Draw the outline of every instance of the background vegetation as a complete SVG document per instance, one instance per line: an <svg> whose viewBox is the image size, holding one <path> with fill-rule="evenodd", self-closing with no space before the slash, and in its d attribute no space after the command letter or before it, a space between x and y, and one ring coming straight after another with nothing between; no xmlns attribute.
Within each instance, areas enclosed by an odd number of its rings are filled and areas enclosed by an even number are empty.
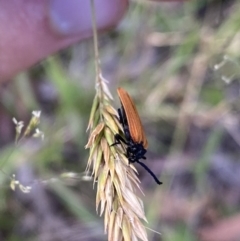
<svg viewBox="0 0 240 241"><path fill-rule="evenodd" d="M127 89L136 102L149 142L149 147L146 163L160 178L164 184L159 187L143 169L137 166L145 195L143 199L148 220L147 227L159 231L161 235L149 231L149 240L176 241L192 241L196 240L211 241L234 241L240 239L240 164L239 160L240 130L239 114L240 108L240 72L239 68L240 52L240 2L236 0L201 0L182 3L161 3L161 4L132 1L129 11L118 28L100 37L100 54L103 73L115 98L115 107L119 106L116 89L119 85ZM86 129L95 90L95 79L93 46L91 38L51 58L31 70L21 74L13 81L0 89L0 168L0 239L8 241L29 240L58 241L105 240L102 219L95 214L95 192L92 188L92 182L83 179L89 151L84 149L88 136ZM45 134L44 141L31 138L25 139L16 146L14 142L15 132L12 116L27 123L31 117L31 111L37 109L42 111L40 128ZM23 184L32 188L30 193L26 194L18 189L14 191L10 188L12 173Z"/></svg>

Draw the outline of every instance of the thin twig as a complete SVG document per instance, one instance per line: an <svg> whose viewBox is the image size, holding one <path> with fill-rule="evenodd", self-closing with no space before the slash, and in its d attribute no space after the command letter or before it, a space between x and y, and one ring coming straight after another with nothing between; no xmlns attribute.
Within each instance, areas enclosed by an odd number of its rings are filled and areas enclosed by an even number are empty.
<svg viewBox="0 0 240 241"><path fill-rule="evenodd" d="M96 13L95 9L94 0L91 0L91 5L92 23L93 34L94 48L95 62L96 80L96 85L99 86L100 90L100 97L102 100L103 96L103 89L101 75L100 60L99 56L98 41L97 27L96 20Z"/></svg>

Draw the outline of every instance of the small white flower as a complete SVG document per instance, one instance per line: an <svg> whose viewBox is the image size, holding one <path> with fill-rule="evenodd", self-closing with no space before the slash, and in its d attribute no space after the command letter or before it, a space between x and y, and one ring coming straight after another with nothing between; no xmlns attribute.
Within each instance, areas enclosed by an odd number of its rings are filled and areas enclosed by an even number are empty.
<svg viewBox="0 0 240 241"><path fill-rule="evenodd" d="M78 174L73 172L68 172L66 173L62 173L61 176L63 178L78 178Z"/></svg>
<svg viewBox="0 0 240 241"><path fill-rule="evenodd" d="M234 78L235 75L233 73L233 75L229 77L222 75L221 78L226 84L230 84Z"/></svg>
<svg viewBox="0 0 240 241"><path fill-rule="evenodd" d="M15 174L13 174L12 177L12 179L10 183L10 187L14 192L15 190L17 185L18 186L19 185L19 181L15 179Z"/></svg>
<svg viewBox="0 0 240 241"><path fill-rule="evenodd" d="M17 121L16 118L13 118L12 120L16 127L16 131L19 135L21 133L22 129L24 126L24 122L22 121Z"/></svg>
<svg viewBox="0 0 240 241"><path fill-rule="evenodd" d="M29 193L31 189L31 187L29 186L25 186L21 184L17 179L16 181L15 174L13 174L12 177L12 179L10 183L10 187L14 192L17 186L18 186L20 190L24 193Z"/></svg>
<svg viewBox="0 0 240 241"><path fill-rule="evenodd" d="M93 180L92 176L87 175L83 175L85 176L82 176L82 180L85 181L89 181Z"/></svg>
<svg viewBox="0 0 240 241"><path fill-rule="evenodd" d="M20 183L19 188L23 193L29 193L31 191L31 187L29 186L24 186L21 184Z"/></svg>
<svg viewBox="0 0 240 241"><path fill-rule="evenodd" d="M18 122L14 116L12 119L12 121L13 121L16 126Z"/></svg>
<svg viewBox="0 0 240 241"><path fill-rule="evenodd" d="M35 134L34 132L33 137L38 138L40 137L43 141L44 137L44 133L37 128L35 131Z"/></svg>
<svg viewBox="0 0 240 241"><path fill-rule="evenodd" d="M37 118L40 118L41 112L42 111L36 110L34 111L32 111L32 115Z"/></svg>

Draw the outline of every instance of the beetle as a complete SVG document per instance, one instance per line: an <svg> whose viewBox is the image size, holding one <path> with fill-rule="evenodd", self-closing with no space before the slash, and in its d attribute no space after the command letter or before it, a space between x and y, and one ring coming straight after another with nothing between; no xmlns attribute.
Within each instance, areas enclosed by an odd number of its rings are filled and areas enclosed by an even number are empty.
<svg viewBox="0 0 240 241"><path fill-rule="evenodd" d="M130 163L137 162L153 177L157 184L162 184L155 175L144 163L139 160L142 159L146 159L145 155L147 151L148 144L142 124L139 116L137 110L133 101L129 95L124 89L119 87L117 90L118 95L121 102L121 108L118 109L119 121L123 128L124 136L123 138L120 134L115 134L115 142L111 145L115 145L123 143L126 145L126 156Z"/></svg>

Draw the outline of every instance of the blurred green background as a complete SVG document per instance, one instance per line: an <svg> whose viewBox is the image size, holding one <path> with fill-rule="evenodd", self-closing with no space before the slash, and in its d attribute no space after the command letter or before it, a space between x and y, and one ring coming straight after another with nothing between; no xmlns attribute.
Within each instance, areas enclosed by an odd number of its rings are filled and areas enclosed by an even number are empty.
<svg viewBox="0 0 240 241"><path fill-rule="evenodd" d="M158 187L149 175L141 167L137 166L145 196L140 195L144 202L146 214L149 222L146 226L161 233L161 235L148 231L149 240L174 241L240 241L240 120L239 116L240 106L240 0L195 0L182 3L152 3L131 1L129 11L118 28L99 37L99 45L103 75L109 82L109 87L115 99L114 106L118 109L119 103L116 92L118 86L124 87L131 95L135 101L149 141L149 146L146 163L159 177L164 185ZM103 230L103 217L98 217L95 210L95 191L91 181L84 180L83 175L88 157L88 151L84 147L87 142L88 134L86 128L95 91L95 75L93 46L92 39L88 39L48 59L32 69L17 76L16 80L1 87L0 106L0 240L13 241L24 240L61 241L106 240ZM31 117L32 110L42 110L40 129L45 135L44 141L31 138L22 141L17 146L14 144L15 132L12 116L27 123ZM12 174L24 185L32 188L30 193L24 193L17 188L14 192L10 187Z"/></svg>

